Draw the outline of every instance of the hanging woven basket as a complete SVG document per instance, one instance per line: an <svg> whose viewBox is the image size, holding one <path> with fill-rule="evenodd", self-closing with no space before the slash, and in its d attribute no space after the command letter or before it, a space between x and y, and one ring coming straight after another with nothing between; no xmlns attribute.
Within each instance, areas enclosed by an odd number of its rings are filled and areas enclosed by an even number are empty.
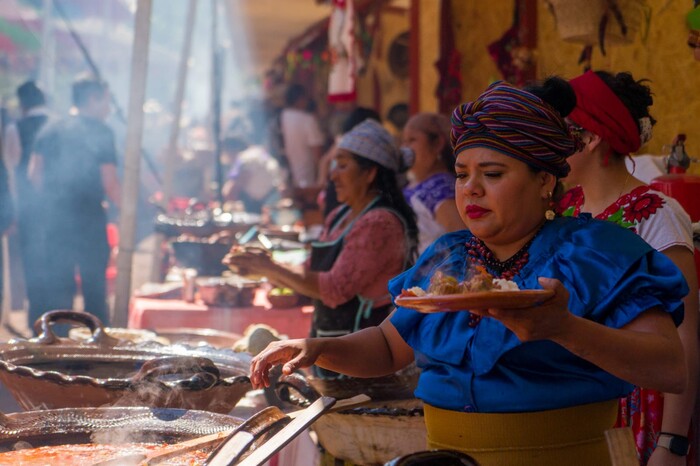
<svg viewBox="0 0 700 466"><path fill-rule="evenodd" d="M561 38L566 41L588 45L603 44L625 44L633 41L644 20L645 12L647 8L646 0L548 0L549 7L554 15L558 32Z"/></svg>

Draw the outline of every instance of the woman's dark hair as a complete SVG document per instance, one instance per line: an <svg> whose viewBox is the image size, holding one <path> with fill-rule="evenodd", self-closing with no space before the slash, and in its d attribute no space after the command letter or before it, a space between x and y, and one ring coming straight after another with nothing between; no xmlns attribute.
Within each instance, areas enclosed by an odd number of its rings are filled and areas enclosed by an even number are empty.
<svg viewBox="0 0 700 466"><path fill-rule="evenodd" d="M373 187L379 192L381 199L399 214L405 222L410 243L409 248L408 263L412 266L417 256L418 234L418 229L416 217L414 212L407 202L397 182L396 174L391 170L382 166L371 160L353 154L353 157L357 162L361 170L368 170L373 167L377 167L377 175L373 183Z"/></svg>
<svg viewBox="0 0 700 466"><path fill-rule="evenodd" d="M369 108L363 107L358 107L351 111L351 112L343 122L341 128L341 134L349 133L353 128L367 119L371 119L381 123L381 118L378 113L374 110Z"/></svg>
<svg viewBox="0 0 700 466"><path fill-rule="evenodd" d="M27 81L18 87L16 92L21 106L23 109L28 110L45 104L45 98L44 94L34 81Z"/></svg>
<svg viewBox="0 0 700 466"><path fill-rule="evenodd" d="M647 79L635 80L631 73L627 72L621 72L614 75L606 71L596 71L595 73L616 95L628 110L635 121L640 132L639 122L640 118L649 117L653 126L657 121L649 114L649 109L653 104L653 95L649 86L644 83L651 82Z"/></svg>
<svg viewBox="0 0 700 466"><path fill-rule="evenodd" d="M559 112L562 117L566 117L576 107L576 95L571 85L565 79L555 76L547 78L543 83L537 85L529 85L523 89L537 96L550 105ZM552 195L553 202L557 203L561 198L566 190L563 185L558 179ZM536 174L543 170L528 165L531 171Z"/></svg>
<svg viewBox="0 0 700 466"><path fill-rule="evenodd" d="M576 107L576 95L571 85L564 79L556 76L552 76L544 80L541 84L528 85L524 89L540 98L559 112L562 117L566 117Z"/></svg>

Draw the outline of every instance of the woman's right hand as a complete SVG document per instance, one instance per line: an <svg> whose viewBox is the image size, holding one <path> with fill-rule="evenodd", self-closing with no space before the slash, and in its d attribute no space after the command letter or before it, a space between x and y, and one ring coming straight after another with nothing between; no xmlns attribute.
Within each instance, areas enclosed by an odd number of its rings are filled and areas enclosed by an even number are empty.
<svg viewBox="0 0 700 466"><path fill-rule="evenodd" d="M292 373L299 368L308 367L314 364L318 358L321 352L321 340L310 338L306 339L286 340L273 342L264 350L252 359L250 367L250 378L254 389L270 387L269 374L270 369L276 365L283 364L282 370L283 374L288 375Z"/></svg>

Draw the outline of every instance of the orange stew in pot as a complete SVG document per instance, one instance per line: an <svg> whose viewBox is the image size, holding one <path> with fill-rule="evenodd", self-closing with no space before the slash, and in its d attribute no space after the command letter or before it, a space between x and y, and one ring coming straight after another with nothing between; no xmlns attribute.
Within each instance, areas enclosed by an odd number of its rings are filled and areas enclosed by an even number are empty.
<svg viewBox="0 0 700 466"><path fill-rule="evenodd" d="M132 454L147 453L164 448L167 444L155 444L131 443L118 445L96 444L63 445L32 448L0 453L0 466L89 466L97 462L114 459L124 455ZM197 466L203 464L212 449L205 449L185 453L158 463L164 466Z"/></svg>

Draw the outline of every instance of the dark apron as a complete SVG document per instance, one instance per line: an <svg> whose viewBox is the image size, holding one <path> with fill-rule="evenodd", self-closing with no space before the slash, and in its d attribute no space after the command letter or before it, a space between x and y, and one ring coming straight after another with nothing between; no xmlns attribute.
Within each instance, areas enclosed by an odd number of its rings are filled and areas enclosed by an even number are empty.
<svg viewBox="0 0 700 466"><path fill-rule="evenodd" d="M334 337L346 335L361 329L378 325L390 314L392 303L372 309L373 301L357 295L350 300L336 307L329 307L319 300L314 300L314 309L310 337ZM312 244L310 260L310 270L316 272L330 271L343 248L345 235L350 231L356 219L349 224L338 238L330 242L316 242ZM340 210L331 223L328 231L330 231L349 214L350 208L344 205ZM313 372L317 377L326 378L338 378L340 374L313 366ZM388 208L376 198L365 209L358 218L374 208Z"/></svg>

